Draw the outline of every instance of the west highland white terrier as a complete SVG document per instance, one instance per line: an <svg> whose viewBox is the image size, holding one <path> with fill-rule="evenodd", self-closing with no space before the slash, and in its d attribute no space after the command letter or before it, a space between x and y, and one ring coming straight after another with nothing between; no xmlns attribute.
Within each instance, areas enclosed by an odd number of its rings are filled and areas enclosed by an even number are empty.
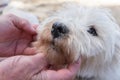
<svg viewBox="0 0 120 80"><path fill-rule="evenodd" d="M76 77L77 80L120 80L120 28L119 26L112 15L107 9L95 8L82 7L78 6L72 6L74 7L69 7L59 11L53 16L47 19L41 23L39 28L37 30L38 33L37 40L33 45L37 48L38 52L41 52L45 54L49 62L53 67L54 68L59 68L64 66L67 64L72 63L81 58L82 60L81 66Z"/></svg>
<svg viewBox="0 0 120 80"><path fill-rule="evenodd" d="M64 9L57 12L54 16L50 17L41 23L37 30L38 33L36 42L34 43L34 47L36 47L38 52L45 54L52 68L56 69L64 67L71 63L77 61L80 57L82 61L81 66L76 77L77 80L120 80L120 28L116 20L112 15L107 9L95 8L85 7L75 6L71 6L73 7L68 7ZM36 19L35 17L31 17L31 20L35 21ZM27 16L22 15L25 17ZM19 12L18 11L17 16Z"/></svg>

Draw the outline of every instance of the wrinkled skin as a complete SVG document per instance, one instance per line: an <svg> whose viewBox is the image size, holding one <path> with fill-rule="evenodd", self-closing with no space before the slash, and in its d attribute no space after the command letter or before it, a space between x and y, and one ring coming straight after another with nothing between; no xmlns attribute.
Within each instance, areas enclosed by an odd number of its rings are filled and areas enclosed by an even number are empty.
<svg viewBox="0 0 120 80"><path fill-rule="evenodd" d="M0 40L0 56L6 57L9 56L20 54L31 54L32 52L32 48L28 47L28 46L33 39L33 35L37 34L36 33L35 30L27 20L20 18L17 17L17 16L10 14L8 15L6 15L0 16L0 37L1 35Z"/></svg>
<svg viewBox="0 0 120 80"><path fill-rule="evenodd" d="M51 70L48 68L49 64L47 61L45 56L41 53L35 54L36 50L35 49L30 47L29 44L30 46L31 41L33 41L33 37L35 37L36 32L34 27L27 21L14 15L8 14L10 15L6 15L0 16L0 52L0 58L7 57L8 57L0 62L0 80L70 80L74 79L75 75L76 75L78 70L80 66L80 60L79 60L76 62L69 65L68 68L61 69L57 71L53 70Z"/></svg>
<svg viewBox="0 0 120 80"><path fill-rule="evenodd" d="M57 70L59 71L52 70L47 69L47 68L48 63L46 61L44 56L40 54L36 54L38 55L30 56L18 56L9 58L0 63L0 80L73 80L75 77L80 66L78 65L80 65L79 61L70 65L67 69L65 68L66 69ZM47 70L43 70L46 68Z"/></svg>

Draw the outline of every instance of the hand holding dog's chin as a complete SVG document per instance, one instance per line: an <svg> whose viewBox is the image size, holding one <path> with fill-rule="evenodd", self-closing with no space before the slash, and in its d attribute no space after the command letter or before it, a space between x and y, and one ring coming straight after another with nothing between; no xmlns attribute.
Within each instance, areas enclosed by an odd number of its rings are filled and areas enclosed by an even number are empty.
<svg viewBox="0 0 120 80"><path fill-rule="evenodd" d="M57 71L53 70L47 70L47 66L48 64L45 58L42 54L36 54L38 55L28 56L17 56L9 58L6 58L8 59L2 61L1 63L0 61L0 80L72 80L75 76L80 66L80 61L76 62L77 63L72 64L67 68L69 69L62 69Z"/></svg>
<svg viewBox="0 0 120 80"><path fill-rule="evenodd" d="M0 37L1 35L0 40L0 56L3 57L11 56L19 54L23 54L27 53L30 54L35 52L33 52L34 50L28 47L28 46L33 39L33 37L36 33L34 28L32 26L27 20L23 19L11 14L7 14L9 15L2 15L0 18Z"/></svg>

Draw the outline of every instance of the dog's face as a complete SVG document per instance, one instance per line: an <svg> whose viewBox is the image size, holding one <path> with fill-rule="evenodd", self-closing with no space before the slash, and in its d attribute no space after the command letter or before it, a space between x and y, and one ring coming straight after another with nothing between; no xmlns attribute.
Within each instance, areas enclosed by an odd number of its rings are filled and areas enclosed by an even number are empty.
<svg viewBox="0 0 120 80"><path fill-rule="evenodd" d="M38 34L37 38L38 38L35 45L37 47L38 51L39 52L43 52L46 56L51 65L60 65L67 64L71 63L75 61L80 57L88 58L97 56L102 57L103 61L110 60L109 58L113 57L115 44L116 35L118 27L115 26L117 26L109 13L109 12L106 11L102 9L90 8L82 8L76 7L74 8L67 8L67 9L57 13L56 15L48 19L40 25L39 29L38 30Z"/></svg>

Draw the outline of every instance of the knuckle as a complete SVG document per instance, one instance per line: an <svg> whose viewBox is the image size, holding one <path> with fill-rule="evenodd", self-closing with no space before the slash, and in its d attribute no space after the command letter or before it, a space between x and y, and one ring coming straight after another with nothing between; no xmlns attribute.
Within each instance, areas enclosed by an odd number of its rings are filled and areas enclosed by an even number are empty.
<svg viewBox="0 0 120 80"><path fill-rule="evenodd" d="M26 26L29 22L27 20L23 19L22 18L21 24L22 26Z"/></svg>

